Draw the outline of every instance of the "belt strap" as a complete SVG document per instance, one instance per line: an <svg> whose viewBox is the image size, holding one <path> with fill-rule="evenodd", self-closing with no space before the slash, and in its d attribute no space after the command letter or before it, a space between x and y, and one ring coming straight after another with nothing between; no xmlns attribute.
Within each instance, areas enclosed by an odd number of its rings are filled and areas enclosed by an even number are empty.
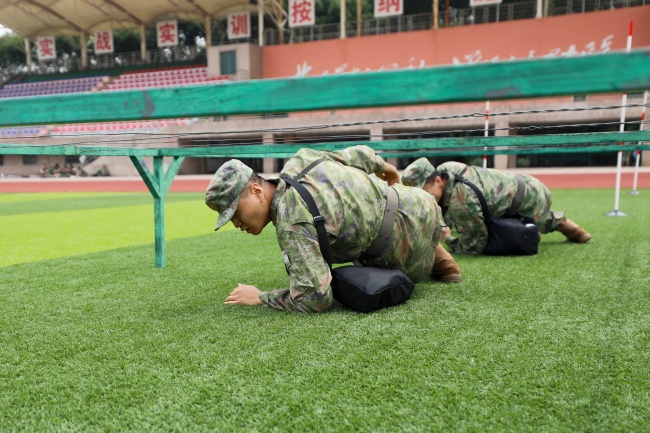
<svg viewBox="0 0 650 433"><path fill-rule="evenodd" d="M473 183L465 178L461 176L456 175L455 178L457 182L461 182L465 184L471 188L476 194L481 206L484 219L486 225L490 221L491 217L488 206L486 200L484 196L478 187Z"/></svg>
<svg viewBox="0 0 650 433"><path fill-rule="evenodd" d="M394 188L388 186L387 193L387 200L386 207L384 212L382 224L378 235L366 252L362 255L364 260L369 260L380 256L388 243L394 229L395 219L398 207L398 195Z"/></svg>
<svg viewBox="0 0 650 433"><path fill-rule="evenodd" d="M516 175L517 184L518 184L516 195L508 211L507 210L506 216L512 216L516 214L523 201L525 193L525 181L522 176Z"/></svg>
<svg viewBox="0 0 650 433"><path fill-rule="evenodd" d="M314 224L316 229L321 252L330 269L332 268L332 255L326 230L324 226L325 222L324 217L320 214L317 206L313 198L304 186L299 183L296 179L287 177L281 177L287 184L295 188L307 205L313 217Z"/></svg>

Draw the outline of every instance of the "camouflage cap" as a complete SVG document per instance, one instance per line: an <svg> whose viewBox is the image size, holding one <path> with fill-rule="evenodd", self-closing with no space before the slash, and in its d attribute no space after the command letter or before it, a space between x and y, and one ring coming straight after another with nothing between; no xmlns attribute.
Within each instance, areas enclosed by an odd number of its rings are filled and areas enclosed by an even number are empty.
<svg viewBox="0 0 650 433"><path fill-rule="evenodd" d="M452 172L453 173L460 174L461 170L465 167L465 164L460 163L451 161L448 161L438 166L436 169L439 173L448 173Z"/></svg>
<svg viewBox="0 0 650 433"><path fill-rule="evenodd" d="M215 173L206 190L205 201L208 207L220 213L219 215L215 231L231 220L235 213L238 205L239 197L253 174L253 170L238 160L232 159L223 164Z"/></svg>
<svg viewBox="0 0 650 433"><path fill-rule="evenodd" d="M435 170L434 166L431 164L427 158L422 157L410 164L402 173L402 183L405 185L419 188L423 188L427 178L433 174Z"/></svg>

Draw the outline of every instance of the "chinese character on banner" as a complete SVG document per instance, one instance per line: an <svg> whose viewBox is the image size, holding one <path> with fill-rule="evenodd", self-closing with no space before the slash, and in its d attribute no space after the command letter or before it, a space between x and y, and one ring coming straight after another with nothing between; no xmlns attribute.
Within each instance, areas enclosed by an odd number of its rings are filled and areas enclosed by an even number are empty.
<svg viewBox="0 0 650 433"><path fill-rule="evenodd" d="M289 0L289 27L294 27L314 25L315 23L315 0Z"/></svg>
<svg viewBox="0 0 650 433"><path fill-rule="evenodd" d="M228 35L228 39L233 39L246 38L250 37L250 16L249 12L240 12L228 14L227 19L227 23L228 27L227 31Z"/></svg>
<svg viewBox="0 0 650 433"><path fill-rule="evenodd" d="M394 16L403 14L403 0L374 0L374 17L383 17Z"/></svg>
<svg viewBox="0 0 650 433"><path fill-rule="evenodd" d="M157 39L158 47L174 46L178 45L178 26L176 20L169 20L157 22Z"/></svg>
<svg viewBox="0 0 650 433"><path fill-rule="evenodd" d="M39 61L45 60L56 59L55 40L53 36L43 36L38 38L37 39L37 55Z"/></svg>
<svg viewBox="0 0 650 433"><path fill-rule="evenodd" d="M487 5L500 4L502 3L502 0L470 0L470 7L475 7Z"/></svg>
<svg viewBox="0 0 650 433"><path fill-rule="evenodd" d="M101 31L96 31L94 36L94 40L95 54L114 53L113 41L113 37L112 30L103 30Z"/></svg>

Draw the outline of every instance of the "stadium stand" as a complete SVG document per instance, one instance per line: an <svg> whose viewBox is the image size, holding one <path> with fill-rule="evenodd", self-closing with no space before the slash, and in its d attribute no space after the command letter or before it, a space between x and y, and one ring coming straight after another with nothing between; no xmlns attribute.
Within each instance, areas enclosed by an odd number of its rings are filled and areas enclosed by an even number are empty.
<svg viewBox="0 0 650 433"><path fill-rule="evenodd" d="M76 124L60 125L54 128L51 132L51 136L64 135L95 134L126 133L130 131L145 132L157 130L171 126L178 125L187 125L191 123L191 120L186 118L180 118L176 119L154 120L129 121L121 122L104 122Z"/></svg>
<svg viewBox="0 0 650 433"><path fill-rule="evenodd" d="M23 98L36 96L71 93L94 91L102 83L108 81L108 76L90 76L90 77L32 81L26 82L10 82L0 89L0 98ZM46 135L49 131L48 126L43 125L39 126L19 127L0 128L0 139L6 140L16 137L35 137Z"/></svg>
<svg viewBox="0 0 650 433"><path fill-rule="evenodd" d="M21 98L25 97L86 92L97 91L101 84L108 82L109 76L92 76L89 77L36 81L17 83L7 83L0 91L0 98Z"/></svg>
<svg viewBox="0 0 650 433"><path fill-rule="evenodd" d="M111 80L107 80L103 91L113 91L132 90L214 84L219 84L228 81L228 77L221 77L211 78L207 76L207 66L176 66L143 70L127 71ZM162 129L171 126L179 126L191 124L191 120L183 118L168 120L151 120L120 122L106 122L60 125L51 130L51 136L86 134L101 134L139 132L149 132Z"/></svg>
<svg viewBox="0 0 650 433"><path fill-rule="evenodd" d="M13 137L34 137L43 135L48 132L48 126L30 126L28 127L22 127L0 128L0 139L9 139Z"/></svg>
<svg viewBox="0 0 650 433"><path fill-rule="evenodd" d="M0 91L0 98L24 98L36 96L97 91L103 91L132 90L196 85L217 84L229 81L227 76L213 78L207 77L207 66L186 66L162 67L157 68L128 71L113 78L107 75L69 78L65 79L50 79L7 84ZM181 118L169 120L152 120L125 122L105 122L61 125L55 126L39 126L0 128L0 139L9 139L13 137L28 137L46 135L55 136L77 134L103 134L131 132L145 132L159 130L166 127L187 125L191 123L191 119Z"/></svg>
<svg viewBox="0 0 650 433"><path fill-rule="evenodd" d="M134 90L167 87L196 86L196 85L217 84L223 83L229 81L228 76L210 77L207 76L207 67L203 66L199 67L194 66L186 67L160 68L152 70L126 72L118 76L111 82L107 86L106 91Z"/></svg>

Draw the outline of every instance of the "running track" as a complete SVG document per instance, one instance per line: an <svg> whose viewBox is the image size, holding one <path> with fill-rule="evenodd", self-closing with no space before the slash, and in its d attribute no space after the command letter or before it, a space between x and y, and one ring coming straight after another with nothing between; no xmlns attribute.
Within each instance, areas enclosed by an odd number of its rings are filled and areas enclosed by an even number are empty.
<svg viewBox="0 0 650 433"><path fill-rule="evenodd" d="M51 192L144 192L148 191L144 183L139 177L79 178L7 178L0 178L0 193ZM616 170L609 168L577 168L573 169L517 169L512 172L533 174L551 189L578 188L615 188ZM169 191L175 192L204 192L212 176L176 176ZM639 172L637 188L650 188L650 167L642 167ZM631 189L633 185L633 168L625 167L621 177L621 189Z"/></svg>

